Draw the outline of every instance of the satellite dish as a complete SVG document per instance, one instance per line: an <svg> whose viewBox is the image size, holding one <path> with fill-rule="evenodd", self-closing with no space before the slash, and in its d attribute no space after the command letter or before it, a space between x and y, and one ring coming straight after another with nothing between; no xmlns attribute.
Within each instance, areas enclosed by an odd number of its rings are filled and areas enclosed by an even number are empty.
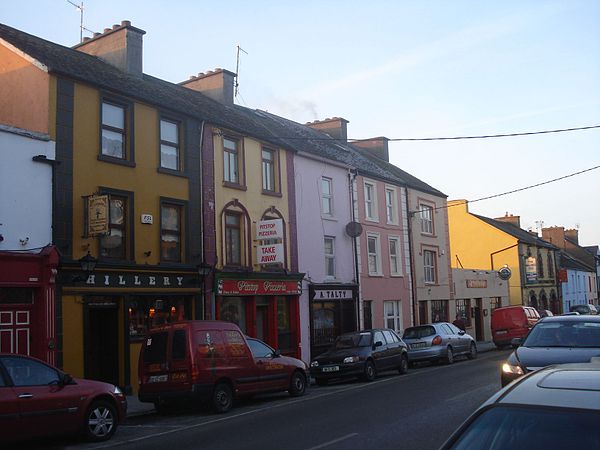
<svg viewBox="0 0 600 450"><path fill-rule="evenodd" d="M363 231L362 225L358 222L352 221L347 224L345 228L347 235L353 238L357 237L361 235Z"/></svg>

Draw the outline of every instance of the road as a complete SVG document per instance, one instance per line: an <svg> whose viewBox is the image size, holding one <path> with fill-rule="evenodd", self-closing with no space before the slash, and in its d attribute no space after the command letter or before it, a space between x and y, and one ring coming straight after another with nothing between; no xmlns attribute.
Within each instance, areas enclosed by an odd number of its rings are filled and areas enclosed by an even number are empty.
<svg viewBox="0 0 600 450"><path fill-rule="evenodd" d="M113 439L103 444L86 444L67 440L50 442L48 448L88 449L108 448L155 449L284 449L288 450L396 449L425 450L438 448L458 425L485 400L500 388L499 371L500 363L509 355L509 350L483 353L475 360L459 360L450 366L425 365L411 370L405 376L392 372L383 374L374 382L347 381L324 387L311 387L304 397L292 399L286 394L271 395L239 402L231 413L216 416L205 409L183 409L164 416L150 415L130 419L120 427Z"/></svg>

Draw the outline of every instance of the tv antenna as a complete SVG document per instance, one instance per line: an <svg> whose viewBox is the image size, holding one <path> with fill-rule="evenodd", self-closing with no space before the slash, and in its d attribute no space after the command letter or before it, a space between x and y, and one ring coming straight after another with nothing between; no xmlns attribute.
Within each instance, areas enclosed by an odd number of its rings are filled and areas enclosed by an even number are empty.
<svg viewBox="0 0 600 450"><path fill-rule="evenodd" d="M241 48L239 44L235 47L237 48L236 63L235 87L235 91L234 96L236 99L238 95L239 79L239 70L240 56L240 52L242 52L245 54L249 54L245 50Z"/></svg>
<svg viewBox="0 0 600 450"><path fill-rule="evenodd" d="M93 31L86 28L85 29L84 22L84 3L82 0L80 5L79 5L75 3L70 0L67 0L70 4L77 8L80 12L80 42L83 42L83 34L84 30L89 32L93 34L94 33Z"/></svg>

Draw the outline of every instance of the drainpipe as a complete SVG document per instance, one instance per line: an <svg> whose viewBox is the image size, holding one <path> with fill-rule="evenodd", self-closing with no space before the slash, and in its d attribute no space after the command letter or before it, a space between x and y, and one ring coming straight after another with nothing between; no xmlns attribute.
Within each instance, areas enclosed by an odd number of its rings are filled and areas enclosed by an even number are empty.
<svg viewBox="0 0 600 450"><path fill-rule="evenodd" d="M409 254L411 266L411 281L412 302L413 326L417 325L416 305L417 301L416 280L416 276L414 256L413 242L412 221L414 215L418 211L411 211L410 204L410 199L409 195L408 188L406 188L407 210L407 222L408 236ZM419 320L421 319L419 316Z"/></svg>
<svg viewBox="0 0 600 450"><path fill-rule="evenodd" d="M362 297L360 287L360 277L358 264L357 245L357 241L358 237L353 237L352 244L353 249L354 265L355 280L357 287L358 299L356 307L356 325L359 330L361 329L360 310L360 306ZM351 205L351 218L352 222L356 221L354 206L355 205L354 192L354 186L356 178L359 170L355 169L353 174L352 170L349 170L348 175Z"/></svg>

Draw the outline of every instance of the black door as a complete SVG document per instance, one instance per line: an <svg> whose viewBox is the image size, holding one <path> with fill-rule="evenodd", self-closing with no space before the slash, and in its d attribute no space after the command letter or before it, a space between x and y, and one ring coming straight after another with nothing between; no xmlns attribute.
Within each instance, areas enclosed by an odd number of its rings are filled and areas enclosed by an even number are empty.
<svg viewBox="0 0 600 450"><path fill-rule="evenodd" d="M109 302L105 302L101 305L89 304L87 326L86 352L85 357L86 364L85 371L86 378L97 380L119 385L119 372L118 357L119 353L118 342L118 308L116 303Z"/></svg>
<svg viewBox="0 0 600 450"><path fill-rule="evenodd" d="M477 341L481 341L484 339L483 335L482 310L482 299L476 299L476 306L473 313L474 314L475 328L475 338Z"/></svg>

